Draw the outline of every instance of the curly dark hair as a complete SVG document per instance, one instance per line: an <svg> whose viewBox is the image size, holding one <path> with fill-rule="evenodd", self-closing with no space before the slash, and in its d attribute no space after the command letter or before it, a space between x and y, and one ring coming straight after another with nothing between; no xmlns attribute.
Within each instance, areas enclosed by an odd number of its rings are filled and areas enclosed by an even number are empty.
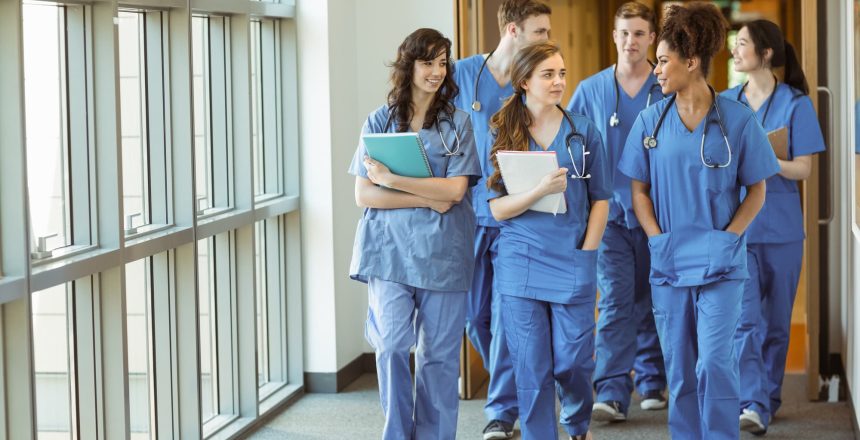
<svg viewBox="0 0 860 440"><path fill-rule="evenodd" d="M427 112L422 127L426 129L431 127L440 111L445 111L450 114L454 112L455 108L452 102L460 91L453 78L453 63L450 59L452 42L435 29L421 28L408 35L398 49L397 59L391 64L392 71L390 79L393 86L388 95L388 104L396 125L396 131L401 132L407 131L414 112L412 105L412 90L414 67L415 61L430 61L444 53L448 61L446 68L446 76Z"/></svg>
<svg viewBox="0 0 860 440"><path fill-rule="evenodd" d="M697 57L701 59L701 69L704 76L708 75L712 58L717 53L723 48L726 42L726 35L729 24L719 9L711 3L697 1L681 5L671 5L668 9L663 24L659 41L665 41L671 50L676 52L683 58L687 59Z"/></svg>

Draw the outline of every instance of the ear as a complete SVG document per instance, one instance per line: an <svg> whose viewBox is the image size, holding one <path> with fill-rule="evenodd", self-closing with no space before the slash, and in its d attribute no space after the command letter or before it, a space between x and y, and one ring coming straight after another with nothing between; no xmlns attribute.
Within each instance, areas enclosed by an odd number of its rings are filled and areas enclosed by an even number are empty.
<svg viewBox="0 0 860 440"><path fill-rule="evenodd" d="M617 34L618 36L617 30L613 29L612 34L613 41L614 40L618 39L617 38Z"/></svg>
<svg viewBox="0 0 860 440"><path fill-rule="evenodd" d="M762 59L762 64L766 66L772 66L773 50L772 48L768 48L763 51L765 52L764 53Z"/></svg>
<svg viewBox="0 0 860 440"><path fill-rule="evenodd" d="M507 33L511 35L514 39L518 36L519 30L515 22L511 22L506 25L506 29Z"/></svg>
<svg viewBox="0 0 860 440"><path fill-rule="evenodd" d="M655 32L651 32L649 35L649 41L648 45L650 46L654 44L656 40L656 34Z"/></svg>
<svg viewBox="0 0 860 440"><path fill-rule="evenodd" d="M698 57L692 57L687 59L687 69L690 73L691 72L700 68L701 63L701 59Z"/></svg>

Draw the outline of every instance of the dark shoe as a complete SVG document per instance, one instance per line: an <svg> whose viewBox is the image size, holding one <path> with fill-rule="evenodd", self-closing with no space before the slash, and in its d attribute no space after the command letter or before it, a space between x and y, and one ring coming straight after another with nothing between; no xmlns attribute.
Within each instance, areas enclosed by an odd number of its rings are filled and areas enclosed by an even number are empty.
<svg viewBox="0 0 860 440"><path fill-rule="evenodd" d="M663 394L660 390L652 390L647 392L642 396L642 400L640 403L640 408L643 410L662 410L667 408L667 401Z"/></svg>
<svg viewBox="0 0 860 440"><path fill-rule="evenodd" d="M605 402L600 402L594 403L592 413L592 419L599 422L621 422L626 421L626 416L620 402L616 401L607 401Z"/></svg>
<svg viewBox="0 0 860 440"><path fill-rule="evenodd" d="M505 440L513 438L513 424L500 420L491 420L486 426L483 431L483 440Z"/></svg>

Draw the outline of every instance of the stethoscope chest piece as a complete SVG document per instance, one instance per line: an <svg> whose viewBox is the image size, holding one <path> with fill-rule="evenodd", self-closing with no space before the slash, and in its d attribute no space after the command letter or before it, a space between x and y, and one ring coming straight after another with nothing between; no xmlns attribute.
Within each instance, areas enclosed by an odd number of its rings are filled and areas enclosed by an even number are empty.
<svg viewBox="0 0 860 440"><path fill-rule="evenodd" d="M610 117L609 121L609 125L612 127L615 127L619 125L620 121L617 115L618 114L614 112Z"/></svg>
<svg viewBox="0 0 860 440"><path fill-rule="evenodd" d="M481 111L481 103L478 101L473 101L471 107L473 111L477 111L477 112Z"/></svg>
<svg viewBox="0 0 860 440"><path fill-rule="evenodd" d="M651 149L656 147L657 145L657 140L655 137L651 136L646 136L643 141L643 145L645 149Z"/></svg>

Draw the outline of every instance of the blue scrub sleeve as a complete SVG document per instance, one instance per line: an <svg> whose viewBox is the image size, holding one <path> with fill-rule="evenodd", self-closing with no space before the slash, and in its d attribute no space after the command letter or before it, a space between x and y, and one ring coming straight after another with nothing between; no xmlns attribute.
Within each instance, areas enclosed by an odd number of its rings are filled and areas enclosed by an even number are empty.
<svg viewBox="0 0 860 440"><path fill-rule="evenodd" d="M643 146L643 140L648 134L646 130L644 121L640 112L630 131L627 138L621 158L618 165L618 170L625 175L635 180L650 184L650 171L649 156L646 150Z"/></svg>
<svg viewBox="0 0 860 440"><path fill-rule="evenodd" d="M810 97L804 95L796 99L796 107L792 113L790 131L791 137L790 142L791 156L792 158L800 156L813 154L821 152L825 150L823 135Z"/></svg>
<svg viewBox="0 0 860 440"><path fill-rule="evenodd" d="M367 154L365 145L362 137L364 134L373 133L370 127L370 119L368 119L364 124L361 131L361 135L359 137L359 142L348 170L349 174L360 177L368 178L366 169L363 162L363 158Z"/></svg>
<svg viewBox="0 0 860 440"><path fill-rule="evenodd" d="M599 200L606 200L612 197L613 191L613 172L605 154L602 138L594 123L588 120L587 124L588 160L588 169L591 176L586 182L588 190L589 200L592 202Z"/></svg>
<svg viewBox="0 0 860 440"><path fill-rule="evenodd" d="M464 116L456 125L457 132L461 143L460 150L463 154L459 156L451 156L448 163L445 177L469 176L469 187L473 186L477 183L481 176L481 170L476 148L474 135L471 120L468 116Z"/></svg>
<svg viewBox="0 0 860 440"><path fill-rule="evenodd" d="M572 113L577 114L585 115L590 119L594 120L591 116L587 114L586 95L585 87L586 89L585 80L579 84L567 106L567 110Z"/></svg>
<svg viewBox="0 0 860 440"><path fill-rule="evenodd" d="M737 137L739 144L737 148L738 160L738 180L741 185L746 186L754 184L774 175L779 172L780 166L764 131L754 115L750 114L740 136Z"/></svg>

